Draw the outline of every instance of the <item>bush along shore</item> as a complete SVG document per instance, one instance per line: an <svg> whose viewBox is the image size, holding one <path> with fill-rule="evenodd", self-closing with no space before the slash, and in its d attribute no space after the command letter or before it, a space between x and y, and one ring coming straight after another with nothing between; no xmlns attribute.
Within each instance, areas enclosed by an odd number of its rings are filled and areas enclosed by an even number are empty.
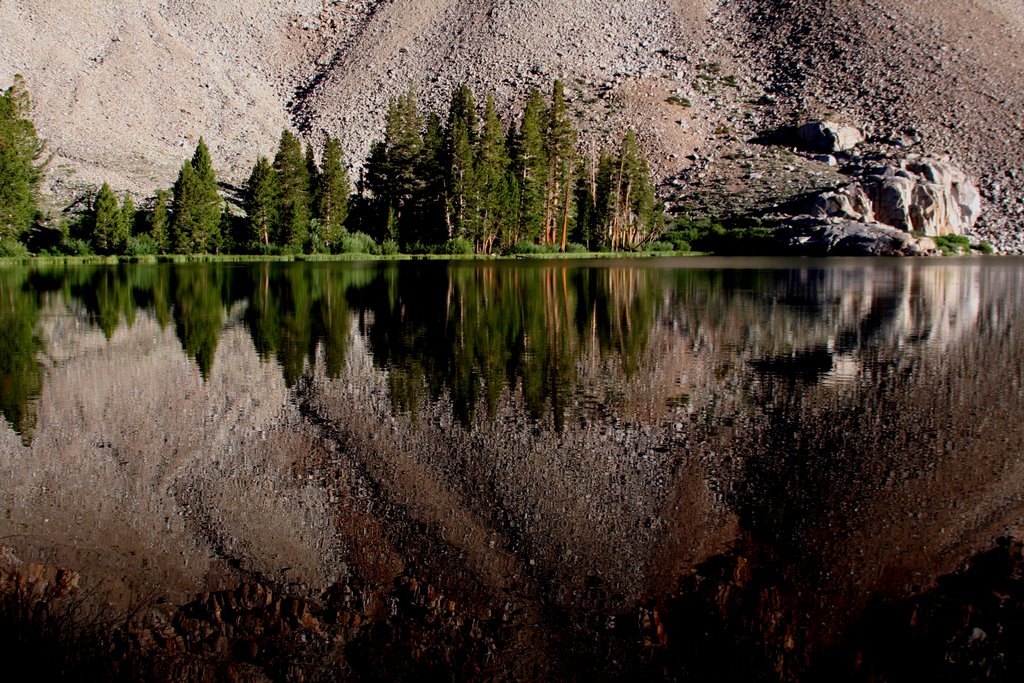
<svg viewBox="0 0 1024 683"><path fill-rule="evenodd" d="M809 124L790 137L766 139L765 144L791 144L844 161L853 183L819 195L787 215L690 218L683 212L668 220L633 131L627 131L614 151L582 151L560 82L555 81L548 96L533 90L516 122L501 121L491 95L479 107L475 94L465 85L455 88L446 113L421 110L413 87L390 102L383 137L373 144L354 181L337 139L327 135L319 152L286 129L272 158L259 155L246 182L238 187L219 181L206 141L200 138L191 158L184 162L173 186L137 202L129 192L120 196L106 183L53 218L41 212L40 184L45 170L45 145L35 133L25 81L17 77L0 101L0 259L17 261L38 257L74 262L104 262L115 256L132 260L193 260L196 255L269 257L287 259L393 257L404 255L533 257L708 252L731 254L950 254L989 250L962 237L980 212L976 190L949 163L928 159L876 168L850 150L862 140L859 132L826 122ZM933 214L957 219L952 227L928 218Z"/></svg>

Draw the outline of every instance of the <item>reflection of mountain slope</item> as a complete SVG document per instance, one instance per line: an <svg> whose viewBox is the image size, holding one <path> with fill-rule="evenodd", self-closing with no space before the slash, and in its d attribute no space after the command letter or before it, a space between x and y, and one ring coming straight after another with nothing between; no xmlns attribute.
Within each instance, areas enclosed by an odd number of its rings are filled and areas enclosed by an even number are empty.
<svg viewBox="0 0 1024 683"><path fill-rule="evenodd" d="M841 634L871 596L903 596L986 544L1006 523L1024 517L1024 436L1015 420L1024 406L1020 299L1024 283L1015 263L965 264L708 273L601 271L617 284L579 310L604 309L622 332L594 341L572 315L575 296L539 308L539 326L561 324L575 384L560 388L565 423L530 416L521 380L499 385L492 412L477 410L463 421L446 386L397 411L391 377L402 355L388 352L392 365L381 369L373 343L406 342L402 320L420 328L423 318L391 312L386 335L368 334L384 304L350 295L331 329L345 336L343 365L330 361L329 336L298 335L291 377L280 366L294 355L279 353L301 321L275 327L272 311L288 317L287 307L234 290L236 307L218 336L206 379L174 329L162 328L148 311L133 312L131 328L98 315L63 316L54 297L41 319L48 360L36 432L27 448L6 426L0 433L1 506L11 511L0 531L24 558L46 557L140 593L155 585L177 597L249 576L309 586L312 593L338 582L363 582L368 620L387 619L389 595L400 577L418 576L481 620L493 603L512 619L518 633L493 654L508 671L596 670L644 610L658 609L671 644L673 625L663 605L688 590L745 618L725 619L721 639L771 623L787 671L800 672L811 654ZM453 313L444 319L464 348L488 348L467 335L500 327L476 298L493 292L471 278L439 293ZM817 384L754 371L753 360L788 356L821 347L852 369ZM325 298L346 292L295 272L295 288L314 281ZM389 302L416 302L392 279ZM640 313L626 291L643 295L651 309ZM631 347L630 325L643 326L643 343ZM427 364L431 345L410 359ZM321 340L307 360L309 339Z"/></svg>
<svg viewBox="0 0 1024 683"><path fill-rule="evenodd" d="M179 595L196 591L215 566L217 553L241 558L244 568L277 577L281 565L290 565L309 575L323 575L320 547L330 546L332 535L319 532L325 518L321 493L298 482L290 469L296 454L313 448L295 427L296 416L288 408L279 370L258 363L247 335L238 330L225 335L211 379L204 382L193 364L186 362L172 331L161 331L152 320L139 320L131 330L121 330L106 344L98 332L75 333L67 340L74 352L52 338L49 344L60 364L47 372L38 428L30 448L20 446L8 430L3 436L4 508L11 511L3 526L21 546L32 550L22 556L50 558L95 579L103 577L108 587L123 580L132 592L148 592L153 585Z"/></svg>

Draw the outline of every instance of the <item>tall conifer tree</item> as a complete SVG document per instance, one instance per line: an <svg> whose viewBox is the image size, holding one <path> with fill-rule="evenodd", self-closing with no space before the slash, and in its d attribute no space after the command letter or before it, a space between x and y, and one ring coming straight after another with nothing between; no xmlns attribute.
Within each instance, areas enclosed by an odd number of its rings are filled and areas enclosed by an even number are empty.
<svg viewBox="0 0 1024 683"><path fill-rule="evenodd" d="M487 98L474 173L479 194L479 204L477 211L475 240L481 252L490 253L495 243L508 229L514 214L514 181L510 176L510 162L506 145L506 137L503 125L498 116L493 96Z"/></svg>
<svg viewBox="0 0 1024 683"><path fill-rule="evenodd" d="M36 130L30 119L30 100L24 80L20 75L15 75L13 84L0 96L0 238L19 238L30 228L37 214L38 190L42 177L44 143L37 137Z"/></svg>
<svg viewBox="0 0 1024 683"><path fill-rule="evenodd" d="M122 218L119 210L117 198L109 185L105 182L97 193L93 202L91 220L91 240L94 248L98 253L109 254L117 253L120 246L120 235L122 224Z"/></svg>
<svg viewBox="0 0 1024 683"><path fill-rule="evenodd" d="M211 158L205 140L201 137L191 161L184 164L173 189L173 224L172 228L174 247L179 253L200 253L218 250L220 242L220 225L222 206Z"/></svg>
<svg viewBox="0 0 1024 683"><path fill-rule="evenodd" d="M475 164L475 147L477 143L477 117L473 93L467 85L463 84L453 92L449 109L449 117L445 132L445 138L448 166L448 224L450 237L465 237L472 238L472 219L477 207L477 184L474 176Z"/></svg>
<svg viewBox="0 0 1024 683"><path fill-rule="evenodd" d="M553 85L552 100L548 113L546 143L548 166L548 177L545 196L545 214L543 242L547 244L560 243L564 252L568 232L571 207L571 185L575 163L577 134L569 117L564 95L564 87L560 81L556 80Z"/></svg>
<svg viewBox="0 0 1024 683"><path fill-rule="evenodd" d="M352 190L347 169L344 163L340 143L336 138L328 137L325 143L322 157L320 179L316 200L316 215L321 227L321 236L326 247L330 250L336 246L344 232L344 226L348 213L349 197Z"/></svg>
<svg viewBox="0 0 1024 683"><path fill-rule="evenodd" d="M259 156L244 189L244 206L247 216L247 233L243 239L247 248L254 249L259 245L266 249L276 238L275 234L279 218L278 214L280 189L278 177L267 157Z"/></svg>
<svg viewBox="0 0 1024 683"><path fill-rule="evenodd" d="M126 191L122 204L121 211L121 218L122 224L121 231L124 237L125 244L128 237L135 234L136 230L136 208L131 193Z"/></svg>
<svg viewBox="0 0 1024 683"><path fill-rule="evenodd" d="M545 107L543 97L537 89L533 89L528 97L518 132L514 137L515 143L513 151L513 167L519 187L520 200L519 205L519 225L516 234L512 237L514 241L524 240L533 241L541 237L545 207L545 192L547 180L547 155L545 147Z"/></svg>
<svg viewBox="0 0 1024 683"><path fill-rule="evenodd" d="M309 235L309 223L311 216L310 177L301 142L290 131L284 130L281 136L279 146L274 161L274 168L277 174L280 189L278 209L280 225L279 241L282 247L298 251L304 247Z"/></svg>
<svg viewBox="0 0 1024 683"><path fill-rule="evenodd" d="M422 244L439 244L449 238L448 205L447 189L448 173L444 126L437 112L431 112L427 117L423 137L423 142L418 171L422 184L417 210L418 218L414 231L410 230L406 238L407 245L414 242Z"/></svg>
<svg viewBox="0 0 1024 683"><path fill-rule="evenodd" d="M386 121L385 138L372 146L364 178L363 188L372 193L373 219L377 224L373 231L378 238L408 243L416 222L415 210L422 194L424 183L421 176L423 147L423 118L418 106L415 90L411 83L408 92L390 101Z"/></svg>
<svg viewBox="0 0 1024 683"><path fill-rule="evenodd" d="M149 231L159 253L167 253L170 249L170 233L169 228L170 220L168 212L168 203L167 192L164 190L158 190L150 219L150 226Z"/></svg>

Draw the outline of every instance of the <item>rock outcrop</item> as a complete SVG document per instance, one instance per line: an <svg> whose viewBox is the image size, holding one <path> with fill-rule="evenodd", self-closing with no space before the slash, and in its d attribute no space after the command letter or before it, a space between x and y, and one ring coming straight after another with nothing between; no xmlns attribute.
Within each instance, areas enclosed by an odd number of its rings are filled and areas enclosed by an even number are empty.
<svg viewBox="0 0 1024 683"><path fill-rule="evenodd" d="M847 186L819 195L810 214L819 218L835 217L853 221L875 222L909 232L919 232L929 236L960 235L968 233L974 226L981 212L981 198L977 189L965 174L945 159L925 157L910 157L903 161L856 171L861 177Z"/></svg>
<svg viewBox="0 0 1024 683"><path fill-rule="evenodd" d="M830 154L851 150L864 141L864 137L859 129L829 121L813 121L798 128L796 134L801 147L808 151L817 153Z"/></svg>
<svg viewBox="0 0 1024 683"><path fill-rule="evenodd" d="M779 247L788 253L811 256L907 256L934 255L939 253L936 243L929 237L919 237L893 227L873 222L863 222L839 218L826 218L802 216L787 220L781 227L779 233Z"/></svg>

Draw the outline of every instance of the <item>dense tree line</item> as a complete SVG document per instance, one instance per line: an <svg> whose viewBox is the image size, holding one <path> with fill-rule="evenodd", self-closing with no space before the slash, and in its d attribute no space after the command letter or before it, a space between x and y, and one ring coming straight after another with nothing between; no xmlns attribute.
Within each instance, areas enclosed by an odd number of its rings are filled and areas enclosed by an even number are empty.
<svg viewBox="0 0 1024 683"><path fill-rule="evenodd" d="M39 241L38 249L67 253L131 254L184 253L277 253L398 252L489 253L521 251L636 250L655 241L663 228L648 165L639 153L635 134L627 131L618 150L582 156L562 84L556 81L548 98L534 89L515 123L502 121L492 95L480 106L468 85L455 88L446 113L421 110L413 87L389 103L383 137L373 143L354 187L338 139L326 137L319 157L293 133L285 129L272 159L260 155L234 201L224 200L206 141L200 138L191 159L184 162L172 189L159 191L138 209L128 193L119 201L107 183L88 199L82 219ZM28 117L28 98L19 78L0 101L0 123L4 144L0 161L0 237L23 238L35 219L42 147Z"/></svg>
<svg viewBox="0 0 1024 683"><path fill-rule="evenodd" d="M414 251L442 243L481 253L514 250L524 244L565 251L572 241L590 248L635 249L657 238L661 225L648 165L639 154L634 133L627 133L619 150L587 161L578 152L578 134L570 119L561 82L555 82L548 101L536 89L529 96L517 127L506 125L498 116L493 97L488 97L481 116L471 90L465 85L454 90L445 123L436 112L421 113L413 89L390 102L384 138L373 145L356 195L361 204L357 224L377 240L394 240L404 250Z"/></svg>

